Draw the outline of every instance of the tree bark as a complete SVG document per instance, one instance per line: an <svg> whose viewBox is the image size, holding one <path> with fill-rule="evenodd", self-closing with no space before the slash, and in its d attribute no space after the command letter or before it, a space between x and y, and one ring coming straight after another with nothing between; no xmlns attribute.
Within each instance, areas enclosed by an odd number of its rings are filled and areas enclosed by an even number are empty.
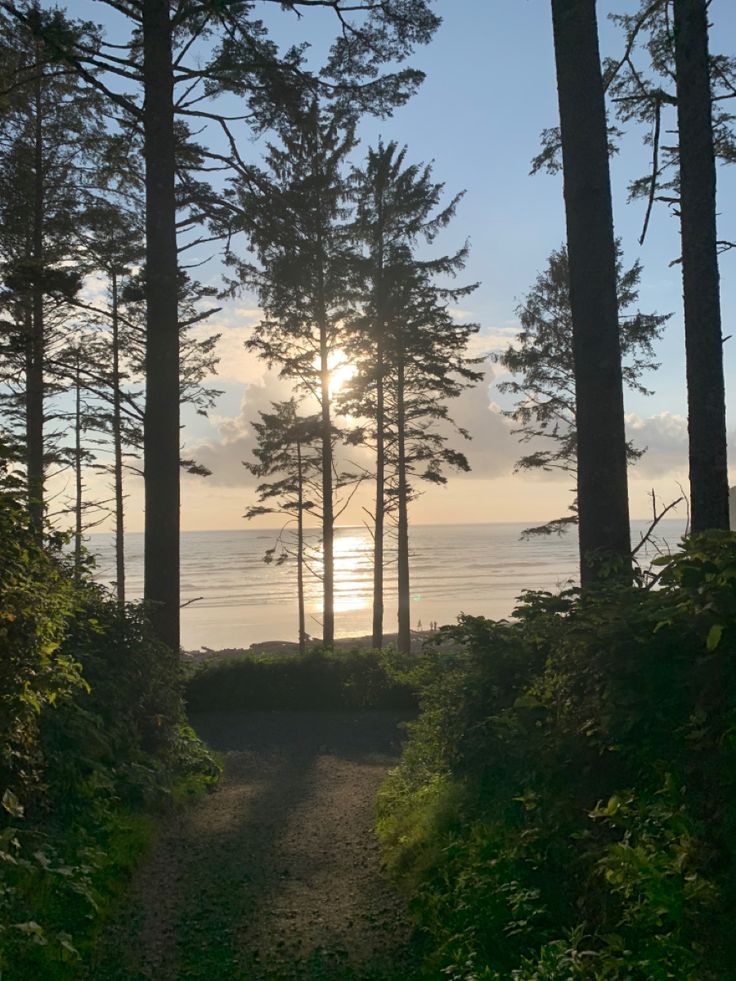
<svg viewBox="0 0 736 981"><path fill-rule="evenodd" d="M383 591L384 579L384 529L385 507L385 404L382 343L379 338L377 345L377 353L378 373L376 385L376 467L373 566L373 598L372 647L379 650L383 645L383 629L384 607Z"/></svg>
<svg viewBox="0 0 736 981"><path fill-rule="evenodd" d="M376 266L375 301L376 319L375 332L377 376L376 381L376 467L373 570L373 601L372 648L379 649L383 646L384 592L384 536L385 514L385 382L384 335L385 331L384 262L384 221L383 194L381 190L377 197L378 236L376 246Z"/></svg>
<svg viewBox="0 0 736 981"><path fill-rule="evenodd" d="M575 371L578 478L578 500L581 582L585 584L608 575L618 567L619 575L630 576L630 546L625 428L616 285L616 261L608 155L607 126L599 51L595 0L552 0L552 7L563 160Z"/></svg>
<svg viewBox="0 0 736 981"><path fill-rule="evenodd" d="M303 472L301 448L301 443L298 437L296 442L298 473L297 477L298 487L297 536L297 579L299 638L299 651L302 656L306 653L306 637L303 572L304 562L303 500Z"/></svg>
<svg viewBox="0 0 736 981"><path fill-rule="evenodd" d="M44 511L44 386L45 334L44 311L44 297L41 279L45 259L44 238L45 203L44 182L43 110L42 82L40 74L36 78L34 90L34 148L33 163L34 173L31 245L34 275L30 301L30 315L27 322L29 329L26 346L26 387L25 392L27 489L30 526L38 536L42 536Z"/></svg>
<svg viewBox="0 0 736 981"><path fill-rule="evenodd" d="M112 313L113 403L114 483L115 517L116 594L119 603L124 604L126 600L125 581L124 511L123 480L122 425L121 396L120 349L117 273L113 267L111 275Z"/></svg>
<svg viewBox="0 0 736 981"><path fill-rule="evenodd" d="M330 649L334 644L335 617L334 612L334 532L332 428L329 384L330 378L326 327L323 322L320 327L321 423L322 489L323 611L323 645Z"/></svg>
<svg viewBox="0 0 736 981"><path fill-rule="evenodd" d="M43 347L43 319L37 316L37 307L33 297L26 319L25 398L26 460L28 506L30 526L36 535L41 536L43 528L44 500L44 456L43 452L44 394L43 369L44 356Z"/></svg>
<svg viewBox="0 0 736 981"><path fill-rule="evenodd" d="M688 402L689 462L692 532L729 528L727 443L716 217L716 171L713 138L708 42L707 3L703 0L674 0L674 19L679 141L682 260Z"/></svg>
<svg viewBox="0 0 736 981"><path fill-rule="evenodd" d="M144 424L145 521L144 594L157 637L176 651L179 647L179 523L180 519L179 348L177 305L177 262L172 47L168 0L143 0L144 152L146 171L146 402Z"/></svg>
<svg viewBox="0 0 736 981"><path fill-rule="evenodd" d="M75 358L75 372L74 376L75 392L75 437L74 460L75 486L75 521L74 544L74 569L76 578L80 579L81 571L82 541L83 531L83 490L82 467L82 441L81 437L82 427L81 375L80 364L80 354L77 350Z"/></svg>
<svg viewBox="0 0 736 981"><path fill-rule="evenodd" d="M397 434L398 506L397 548L398 566L398 635L397 648L402 653L410 653L411 647L410 596L410 581L408 527L408 492L406 450L406 430L404 356L400 351L397 372Z"/></svg>

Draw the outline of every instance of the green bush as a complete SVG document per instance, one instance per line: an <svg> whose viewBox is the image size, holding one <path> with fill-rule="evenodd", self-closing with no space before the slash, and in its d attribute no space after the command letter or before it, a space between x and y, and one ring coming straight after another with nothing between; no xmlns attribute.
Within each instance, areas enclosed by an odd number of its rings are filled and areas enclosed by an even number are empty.
<svg viewBox="0 0 736 981"><path fill-rule="evenodd" d="M6 981L75 977L77 964L93 942L95 933L151 838L153 825L146 813L205 786L217 778L218 766L185 722L178 657L153 639L141 607L122 607L89 581L78 582L67 565L63 537L49 532L42 543L30 530L18 483L0 468L0 974Z"/></svg>
<svg viewBox="0 0 736 981"><path fill-rule="evenodd" d="M387 863L407 889L418 917L434 939L426 976L462 979L674 978L703 980L736 977L736 963L727 915L734 897L734 822L736 818L736 535L713 533L689 540L681 553L660 563L658 588L603 587L581 593L526 594L511 623L465 618L445 633L464 646L461 654L425 662L420 712L401 763L382 791L379 828Z"/></svg>
<svg viewBox="0 0 736 981"><path fill-rule="evenodd" d="M27 517L19 499L20 488L15 480L0 471L0 787L8 802L32 792L41 779L42 761L39 750L39 719L45 708L61 704L86 687L78 663L60 649L68 621L76 610L78 599L63 559L61 538L53 537L43 549L28 528Z"/></svg>
<svg viewBox="0 0 736 981"><path fill-rule="evenodd" d="M327 652L316 649L305 655L246 655L217 662L210 662L198 669L187 682L185 697L190 711L273 709L336 709L415 708L416 701L411 684L394 676L389 654L375 651Z"/></svg>

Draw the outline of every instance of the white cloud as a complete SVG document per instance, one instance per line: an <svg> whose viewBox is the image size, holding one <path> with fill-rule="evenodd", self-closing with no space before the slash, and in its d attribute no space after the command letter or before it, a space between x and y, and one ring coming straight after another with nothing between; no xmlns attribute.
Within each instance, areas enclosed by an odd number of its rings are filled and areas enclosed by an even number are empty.
<svg viewBox="0 0 736 981"><path fill-rule="evenodd" d="M688 449L687 421L683 416L664 411L653 416L641 417L635 414L627 414L626 419L627 433L637 448L646 451L635 466L635 473L638 478L646 478L661 477L687 468Z"/></svg>
<svg viewBox="0 0 736 981"><path fill-rule="evenodd" d="M184 455L190 456L213 472L207 479L208 483L220 486L253 486L255 481L243 465L243 461L252 461L255 442L252 421L258 419L259 412L271 410L271 403L288 399L292 393L292 386L290 382L280 379L272 372L264 372L263 363L258 363L260 379L247 385L242 397L240 411L237 416L213 416L210 421L217 432L216 438L202 440L188 446Z"/></svg>
<svg viewBox="0 0 736 981"><path fill-rule="evenodd" d="M264 371L263 363L252 353L245 350L245 342L251 335L254 326L262 318L262 311L257 308L228 306L206 321L192 328L189 336L201 340L216 334L222 334L216 348L220 361L216 371L207 381L214 382L251 384L258 381L262 378Z"/></svg>

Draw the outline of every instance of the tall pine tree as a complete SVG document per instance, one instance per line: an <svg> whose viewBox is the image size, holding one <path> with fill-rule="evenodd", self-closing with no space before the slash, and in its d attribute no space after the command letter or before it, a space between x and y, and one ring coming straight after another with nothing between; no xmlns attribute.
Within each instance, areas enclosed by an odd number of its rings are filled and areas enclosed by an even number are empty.
<svg viewBox="0 0 736 981"><path fill-rule="evenodd" d="M575 370L578 484L578 505L581 581L586 584L607 573L611 562L621 575L629 576L630 552L626 443L616 284L616 260L608 156L608 136L599 51L595 0L552 0L553 30L559 102Z"/></svg>
<svg viewBox="0 0 736 981"><path fill-rule="evenodd" d="M342 112L321 108L315 99L304 116L282 131L283 146L271 146L268 163L271 180L256 200L250 196L246 208L251 217L249 234L261 266L257 272L242 265L240 272L257 285L265 319L258 325L247 346L315 399L321 419L322 528L323 572L323 643L329 647L334 643L334 581L335 463L333 449L335 433L331 395L332 372L344 344L344 322L349 305L351 262L345 225L345 160L354 145L353 128Z"/></svg>

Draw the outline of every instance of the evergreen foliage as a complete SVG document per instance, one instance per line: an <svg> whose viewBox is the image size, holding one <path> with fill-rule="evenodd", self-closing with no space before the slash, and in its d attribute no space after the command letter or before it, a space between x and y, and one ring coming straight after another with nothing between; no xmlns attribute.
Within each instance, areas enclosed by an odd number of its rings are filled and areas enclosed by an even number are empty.
<svg viewBox="0 0 736 981"><path fill-rule="evenodd" d="M249 519L266 514L277 514L286 518L275 544L265 552L264 561L281 563L293 557L297 565L297 592L299 648L302 655L306 652L307 633L305 619L304 572L310 569L310 558L305 552L304 529L305 514L319 514L318 502L321 494L320 468L321 462L320 442L321 420L319 416L300 417L297 412L297 403L293 398L289 401L273 405L273 413L260 413L261 421L252 423L258 440L254 453L258 463L243 463L258 478L270 477L275 478L259 484L256 490L258 503L247 510L245 517Z"/></svg>
<svg viewBox="0 0 736 981"><path fill-rule="evenodd" d="M545 268L516 311L523 329L517 336L517 342L495 357L496 361L518 378L498 383L499 390L517 397L514 408L503 413L518 426L514 431L523 443L533 443L534 448L517 461L516 470L558 470L577 480L577 432L575 422L575 382L567 249L564 245L551 253ZM641 381L641 375L658 367L654 360L654 342L659 339L670 315L647 314L632 310L637 305L642 268L638 261L626 271L623 267L622 251L617 245L617 288L623 380L628 388L640 394L650 394ZM525 531L523 535L560 533L577 523L577 500L570 505L571 514ZM630 440L627 445L628 462L637 460L646 449L637 449Z"/></svg>
<svg viewBox="0 0 736 981"><path fill-rule="evenodd" d="M346 342L357 370L340 399L342 410L362 420L349 436L351 442L364 442L375 451L373 644L380 647L383 634L383 560L385 516L396 519L398 542L399 649L406 653L410 648L409 502L418 492L412 477L438 484L445 483L444 468L470 470L466 457L447 443L453 427L448 402L483 377L476 367L481 360L467 355L468 344L479 325L459 323L449 307L474 291L477 284L449 288L440 281L455 276L466 266L468 243L455 254L429 258L419 253L419 245L431 244L454 217L461 193L442 206L444 185L433 180L431 165L405 164L406 148L381 143L369 151L363 168L354 168L350 185L357 209L350 234L363 253L355 258L358 304ZM458 429L459 435L469 439L469 433Z"/></svg>
<svg viewBox="0 0 736 981"><path fill-rule="evenodd" d="M322 618L323 640L328 648L334 641L334 531L337 507L336 490L350 478L337 473L333 446L338 435L333 416L331 384L333 369L340 358L345 330L344 322L349 306L351 261L347 245L344 170L346 158L356 143L348 116L339 111L321 108L315 99L304 116L280 134L284 145L271 147L268 162L271 179L253 201L244 187L244 209L253 216L249 234L261 266L257 270L240 262L240 276L256 285L265 316L245 346L277 369L282 377L293 379L297 391L314 399L320 417L321 475L320 501L322 540L323 612Z"/></svg>
<svg viewBox="0 0 736 981"><path fill-rule="evenodd" d="M0 117L0 309L3 328L1 378L3 387L4 440L13 439L22 452L27 478L31 520L40 534L43 521L45 470L55 456L55 433L49 432L48 396L53 393L53 353L63 346L70 306L81 287L84 272L77 230L92 192L96 146L102 131L100 99L60 65L54 51L40 37L46 31L78 38L80 43L93 43L90 26L70 22L59 10L43 11L36 3L23 3L23 27L0 18L0 47L9 69L6 102Z"/></svg>

